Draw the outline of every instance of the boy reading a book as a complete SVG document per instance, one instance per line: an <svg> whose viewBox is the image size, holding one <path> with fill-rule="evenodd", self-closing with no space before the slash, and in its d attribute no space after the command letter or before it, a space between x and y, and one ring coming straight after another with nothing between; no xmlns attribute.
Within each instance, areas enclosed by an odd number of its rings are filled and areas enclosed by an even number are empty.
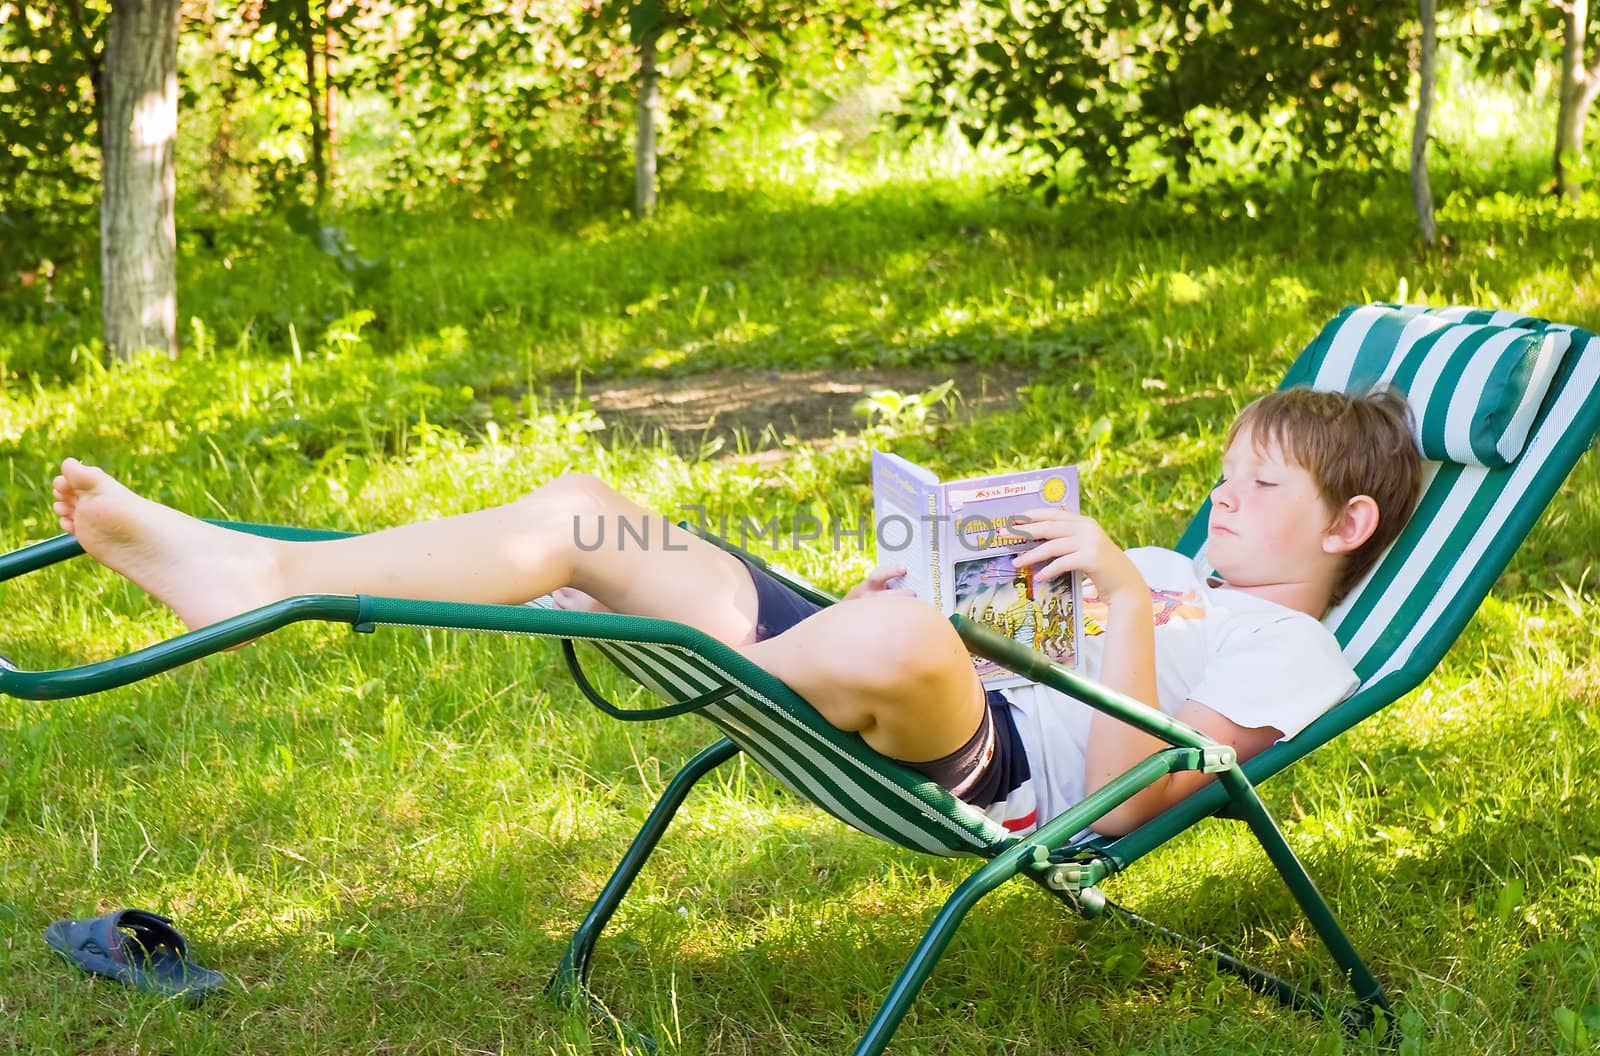
<svg viewBox="0 0 1600 1056"><path fill-rule="evenodd" d="M595 477L572 473L500 507L328 542L285 542L221 529L137 495L98 469L67 458L54 482L54 513L85 551L170 606L189 627L200 627L282 598L311 593L366 594L481 603L519 603L551 592L566 607L598 608L679 621L727 643L792 687L836 727L859 733L873 749L923 772L1018 832L1033 827L1164 744L1040 686L986 694L954 629L934 607L886 585L904 569L877 568L838 605L820 608L753 566L644 510ZM1318 617L1362 576L1411 513L1420 483L1420 463L1403 398L1385 392L1357 398L1289 389L1246 407L1230 431L1202 562L1156 548L1124 552L1088 517L1043 509L1023 528L1040 543L1025 558L1045 578L1078 569L1092 582L1104 630L1084 647L1088 675L1181 719L1245 757L1298 730L1349 692L1356 680ZM1095 824L1103 832L1125 831L1187 795L1207 777L1184 772L1152 786ZM660 527L651 546L595 546L624 525Z"/></svg>

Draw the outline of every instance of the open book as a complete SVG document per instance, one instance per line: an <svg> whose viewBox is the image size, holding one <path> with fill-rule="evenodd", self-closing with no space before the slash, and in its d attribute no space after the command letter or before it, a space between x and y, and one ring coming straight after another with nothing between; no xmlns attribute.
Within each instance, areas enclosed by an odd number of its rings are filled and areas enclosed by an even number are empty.
<svg viewBox="0 0 1600 1056"><path fill-rule="evenodd" d="M1070 667L1077 668L1082 631L1079 576L1076 572L1053 580L1037 579L1032 568L1017 569L1012 559L1036 543L1013 529L1013 520L1029 510L1051 506L1077 513L1079 506L1078 474L1075 465L944 482L932 472L894 454L873 450L872 476L878 564L900 563L909 568L903 585L947 614L958 613L988 625ZM974 658L978 673L988 689L1026 681L989 661Z"/></svg>

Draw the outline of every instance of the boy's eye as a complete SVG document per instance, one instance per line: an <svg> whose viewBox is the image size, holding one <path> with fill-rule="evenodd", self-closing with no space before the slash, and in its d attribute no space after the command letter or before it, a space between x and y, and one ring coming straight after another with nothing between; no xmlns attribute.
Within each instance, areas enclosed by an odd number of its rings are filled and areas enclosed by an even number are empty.
<svg viewBox="0 0 1600 1056"><path fill-rule="evenodd" d="M1261 479L1256 479L1255 484L1260 487L1272 487L1276 486L1275 482Z"/></svg>

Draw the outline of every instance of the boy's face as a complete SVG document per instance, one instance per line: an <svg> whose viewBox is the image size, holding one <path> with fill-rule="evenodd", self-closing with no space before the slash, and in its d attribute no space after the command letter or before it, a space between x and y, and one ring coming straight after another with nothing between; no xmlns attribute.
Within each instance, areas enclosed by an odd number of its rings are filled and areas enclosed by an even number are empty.
<svg viewBox="0 0 1600 1056"><path fill-rule="evenodd" d="M1213 490L1205 557L1230 586L1247 588L1306 582L1325 573L1329 562L1341 559L1324 548L1335 517L1322 498L1316 482L1307 470L1287 458L1273 442L1258 444L1248 431L1240 432L1223 456L1223 480Z"/></svg>

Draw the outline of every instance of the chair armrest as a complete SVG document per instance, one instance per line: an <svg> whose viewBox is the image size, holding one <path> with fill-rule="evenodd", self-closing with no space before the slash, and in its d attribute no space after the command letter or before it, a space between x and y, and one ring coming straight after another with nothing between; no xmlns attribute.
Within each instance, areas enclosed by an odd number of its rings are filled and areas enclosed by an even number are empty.
<svg viewBox="0 0 1600 1056"><path fill-rule="evenodd" d="M1035 682L1051 687L1175 746L1198 749L1208 755L1207 772L1219 771L1233 764L1231 749L1212 740L1191 727L1142 702L1078 674L1038 652L977 622L956 614L949 618L969 650ZM1219 748L1231 757L1224 762L1217 752Z"/></svg>
<svg viewBox="0 0 1600 1056"><path fill-rule="evenodd" d="M552 611L525 606L433 601L361 595L303 595L279 601L116 658L65 669L38 672L21 670L0 660L0 692L26 699L60 699L113 689L257 639L291 623L312 620L347 623L358 631L371 631L378 624L451 630L483 631L557 638L586 638L674 646L712 656L719 663L748 663L736 652L697 630L671 621L618 614Z"/></svg>
<svg viewBox="0 0 1600 1056"><path fill-rule="evenodd" d="M83 550L74 535L62 534L46 540L26 546L0 556L0 583L83 554Z"/></svg>
<svg viewBox="0 0 1600 1056"><path fill-rule="evenodd" d="M75 667L42 671L24 671L0 659L0 692L23 699L48 700L76 697L120 687L221 651L234 648L293 623L312 619L356 623L361 600L351 595L307 595L279 601L119 657Z"/></svg>
<svg viewBox="0 0 1600 1056"><path fill-rule="evenodd" d="M18 549L0 556L0 583L84 554L83 549L75 537L69 534L61 534L56 536ZM232 530L259 536L290 541L312 541L342 538L358 533L331 530L309 529L210 519L205 519L207 523Z"/></svg>
<svg viewBox="0 0 1600 1056"><path fill-rule="evenodd" d="M69 698L120 687L220 651L236 647L291 623L314 619L354 623L358 604L354 597L334 595L309 595L281 601L120 657L75 667L41 671L22 670L0 656L0 692L23 699L46 700ZM83 549L74 535L62 534L0 556L0 583L82 555ZM210 524L254 535L293 541L306 541L340 538L354 533L214 520Z"/></svg>

